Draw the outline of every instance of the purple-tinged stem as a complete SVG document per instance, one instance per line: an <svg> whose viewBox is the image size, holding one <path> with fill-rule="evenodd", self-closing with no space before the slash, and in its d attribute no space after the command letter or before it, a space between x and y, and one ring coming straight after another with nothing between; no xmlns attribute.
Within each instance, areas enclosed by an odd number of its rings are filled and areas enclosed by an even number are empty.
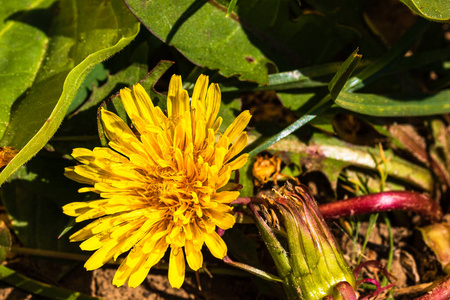
<svg viewBox="0 0 450 300"><path fill-rule="evenodd" d="M383 287L380 286L379 282L374 279L368 278L363 279L359 281L356 283L356 287L357 287L362 283L368 282L375 285L377 289L376 291L370 294L363 298L360 299L363 300L368 300L378 296L381 293L386 290L388 290L392 288L396 283L394 280L393 276L391 276L385 267L379 262L374 260L370 260L360 264L353 271L356 278L358 278L359 274L362 270L363 268L368 266L373 267L380 269L387 278L389 280L390 284Z"/></svg>
<svg viewBox="0 0 450 300"><path fill-rule="evenodd" d="M355 300L359 299L354 289L348 282L343 281L338 283L337 283L334 288L335 290L333 294L334 294L344 300ZM324 296L323 300L333 300L336 298L332 295L329 295L325 297Z"/></svg>
<svg viewBox="0 0 450 300"><path fill-rule="evenodd" d="M231 204L235 204L246 205L251 202L252 202L252 197L238 197L238 198L234 200Z"/></svg>
<svg viewBox="0 0 450 300"><path fill-rule="evenodd" d="M361 196L329 203L319 205L320 211L325 219L332 219L357 215L396 210L404 210L414 212L419 214L433 222L437 222L441 220L443 215L441 208L434 200L424 195L415 192L405 191L390 191L385 192ZM251 197L240 197L231 203L245 205L256 199Z"/></svg>
<svg viewBox="0 0 450 300"><path fill-rule="evenodd" d="M344 282L339 282L334 288L338 291L340 296L345 300L357 300L358 297L355 291L351 285L347 282L343 281Z"/></svg>
<svg viewBox="0 0 450 300"><path fill-rule="evenodd" d="M413 300L446 300L450 299L450 275L448 275L444 280L437 285L431 290L426 294Z"/></svg>
<svg viewBox="0 0 450 300"><path fill-rule="evenodd" d="M389 281L392 282L395 280L389 273L385 267L379 262L375 260L369 260L358 265L353 271L355 277L357 278L360 276L359 275L364 267L371 267L376 268L382 271Z"/></svg>
<svg viewBox="0 0 450 300"><path fill-rule="evenodd" d="M432 199L419 193L407 191L388 191L390 192L385 192L361 196L335 202L323 204L319 206L321 212L324 218L329 219L372 213L395 210L405 210L418 213L434 222L440 220L443 214L439 205Z"/></svg>

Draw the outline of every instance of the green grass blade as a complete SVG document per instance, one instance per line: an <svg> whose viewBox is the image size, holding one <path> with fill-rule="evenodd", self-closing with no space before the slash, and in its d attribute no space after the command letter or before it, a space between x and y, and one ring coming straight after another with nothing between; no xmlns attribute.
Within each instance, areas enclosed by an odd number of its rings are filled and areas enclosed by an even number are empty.
<svg viewBox="0 0 450 300"><path fill-rule="evenodd" d="M379 72L391 63L396 59L402 56L409 50L411 46L424 31L428 28L429 22L422 19L419 19L394 45L390 50L377 60L371 64L358 74L350 79L344 89L346 91L354 91L361 88L365 86L364 80L365 81Z"/></svg>
<svg viewBox="0 0 450 300"><path fill-rule="evenodd" d="M357 48L346 60L339 69L328 85L328 89L333 100L335 100L341 91L344 87L347 81L354 71L362 57L362 55L357 54L358 50Z"/></svg>
<svg viewBox="0 0 450 300"><path fill-rule="evenodd" d="M428 116L449 113L450 111L450 90L444 90L434 94L427 95L427 94L409 96L399 95L379 95L373 94L351 93L341 92L335 102L337 104L341 107L351 111L367 115L385 117Z"/></svg>
<svg viewBox="0 0 450 300"><path fill-rule="evenodd" d="M51 299L66 300L98 300L102 298L93 297L80 293L58 287L52 286L24 276L11 269L4 266L0 266L0 280L5 282L11 285L24 290L33 294Z"/></svg>

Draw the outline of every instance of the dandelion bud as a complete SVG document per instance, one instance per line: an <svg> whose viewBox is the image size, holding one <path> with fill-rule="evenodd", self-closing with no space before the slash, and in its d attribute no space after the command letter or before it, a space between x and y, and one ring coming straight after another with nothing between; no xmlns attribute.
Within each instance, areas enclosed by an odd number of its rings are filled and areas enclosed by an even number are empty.
<svg viewBox="0 0 450 300"><path fill-rule="evenodd" d="M278 196L269 206L271 213L265 213L268 226L285 232L286 239L287 248L285 252L287 253L291 270L289 282L294 282L301 291L300 299L313 300L320 299L333 293L333 289L339 282L348 282L353 288L355 284L355 278L344 258L320 212L316 203L306 186L300 185L295 187L288 183L277 192Z"/></svg>

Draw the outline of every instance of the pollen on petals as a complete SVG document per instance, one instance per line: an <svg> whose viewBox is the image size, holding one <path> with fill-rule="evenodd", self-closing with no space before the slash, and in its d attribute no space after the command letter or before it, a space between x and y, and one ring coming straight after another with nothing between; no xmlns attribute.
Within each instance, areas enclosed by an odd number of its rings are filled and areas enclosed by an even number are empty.
<svg viewBox="0 0 450 300"><path fill-rule="evenodd" d="M231 228L235 222L230 203L238 197L239 192L217 190L227 184L233 171L243 166L248 160L248 154L238 155L247 144L248 138L245 129L252 115L247 111L242 112L223 134L218 131L222 120L218 115L221 101L221 94L218 84L209 84L208 77L201 75L195 84L191 101L186 90L182 88L181 77L174 75L170 81L167 99L167 115L158 107L154 106L149 96L139 84L120 92L121 99L132 123L133 130L117 115L102 109L101 119L110 147L100 147L93 150L78 148L73 150L72 156L79 161L80 165L66 168L65 174L68 178L87 185L78 191L99 193L101 199L88 202L75 202L63 206L64 213L75 218L77 222L93 220L69 238L74 242L82 242L80 246L83 250L95 251L84 266L89 270L96 269L123 254L124 258L113 280L114 285L120 286L126 283L133 288L142 283L153 266L159 262L170 248L168 277L170 284L177 289L184 283L186 262L194 270L201 269L203 262L202 248L204 244L214 256L220 259L226 255L227 247L215 230Z"/></svg>

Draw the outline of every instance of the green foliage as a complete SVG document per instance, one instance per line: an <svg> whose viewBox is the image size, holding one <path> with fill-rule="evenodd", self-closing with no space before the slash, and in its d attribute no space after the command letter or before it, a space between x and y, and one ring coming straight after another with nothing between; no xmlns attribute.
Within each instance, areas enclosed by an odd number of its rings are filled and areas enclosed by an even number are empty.
<svg viewBox="0 0 450 300"><path fill-rule="evenodd" d="M45 283L38 281L22 275L15 271L9 268L4 266L0 266L0 280L4 281L11 285L19 288L26 291L45 298L49 299L86 300L101 300L100 298L88 296L88 295L58 287L49 285Z"/></svg>
<svg viewBox="0 0 450 300"><path fill-rule="evenodd" d="M9 229L3 221L1 221L0 224L0 261L3 262L7 259L7 255L11 250L12 242L11 235L9 231Z"/></svg>
<svg viewBox="0 0 450 300"><path fill-rule="evenodd" d="M400 0L413 11L422 17L432 21L443 22L450 22L450 3L445 0L435 0L431 1L427 0Z"/></svg>
<svg viewBox="0 0 450 300"><path fill-rule="evenodd" d="M227 77L239 74L242 80L249 80L261 83L268 83L268 71L266 65L270 62L259 49L251 43L240 23L232 18L225 18L225 13L215 4L208 2L186 0L169 3L163 0L159 1L151 1L143 3L141 1L129 0L127 3L132 11L151 32L169 44L177 48L180 52L197 65L204 66L214 70L218 69L220 73ZM229 51L235 45L239 45L240 51Z"/></svg>
<svg viewBox="0 0 450 300"><path fill-rule="evenodd" d="M44 58L49 38L45 32L49 26L49 15L51 14L53 1L36 1L3 1L0 7L0 57L2 58L0 62L0 68L3 74L8 76L2 76L2 83L0 86L0 92L2 96L0 102L1 107L0 112L0 138L2 137L10 119L10 111L16 99L23 96L27 90L33 83ZM42 15L38 18L37 13Z"/></svg>
<svg viewBox="0 0 450 300"><path fill-rule="evenodd" d="M90 1L76 1L75 6L63 1L59 5L59 10L52 22L52 26L47 34L48 40L42 61L25 96L17 100L9 112L10 118L0 143L4 146L13 146L22 150L0 174L0 183L4 182L9 176L41 149L56 131L63 119L77 91L85 77L94 66L120 50L135 37L139 29L139 25L134 18L125 8L120 1L112 1L105 5ZM31 22L43 17L35 13L37 9L32 9L26 21ZM16 64L19 72L26 62L21 62ZM28 40L26 35L21 39Z"/></svg>
<svg viewBox="0 0 450 300"><path fill-rule="evenodd" d="M242 110L249 109L254 116L248 128L249 144L245 150L250 156L248 163L240 170L241 196L252 196L256 191L252 170L255 159L263 150L282 158L281 178L319 172L337 197L342 181L363 182L370 193L386 180L385 189L415 189L432 193L439 184L446 188L450 181L450 120L444 114L450 113L450 52L444 24L427 21L448 22L450 9L448 1L403 0L407 6L422 17L402 30L386 21L388 29L376 28L367 13L367 1L351 0L338 1L288 0L209 1L189 0L171 1L103 0L31 0L21 1L5 0L0 7L0 146L14 146L21 151L0 173L0 198L12 222L12 229L23 246L65 252L77 252L77 245L69 245L66 235L57 239L70 221L60 211L65 203L92 199L76 192L82 186L63 177L64 168L75 163L70 157L72 149L78 147L93 148L107 143L101 128L96 127L98 106L105 105L129 123L118 96L119 89L140 82L149 93L154 104L166 109L166 93L170 76L179 73L190 96L197 76L202 73L210 76L210 82L220 83L222 102L219 114L223 119L221 130L227 127ZM235 252L235 259L263 269L262 263L256 258L258 247L252 242L238 243L247 236L244 229L228 239L230 252ZM380 178L375 162L382 159L378 142L385 148L387 178ZM412 133L398 133L395 126L410 122L419 128ZM0 232L0 258L5 256L9 247L7 237ZM396 32L398 36L394 44L385 44L386 30ZM286 270L287 254L281 251L279 270ZM274 100L264 98L272 92ZM275 235L265 237L277 240Z"/></svg>
<svg viewBox="0 0 450 300"><path fill-rule="evenodd" d="M409 96L407 95L384 95L353 93L348 93L344 92L339 95L336 100L336 104L350 111L373 116L388 117L428 116L433 115L448 113L450 112L450 90L444 90L434 94L417 94Z"/></svg>

